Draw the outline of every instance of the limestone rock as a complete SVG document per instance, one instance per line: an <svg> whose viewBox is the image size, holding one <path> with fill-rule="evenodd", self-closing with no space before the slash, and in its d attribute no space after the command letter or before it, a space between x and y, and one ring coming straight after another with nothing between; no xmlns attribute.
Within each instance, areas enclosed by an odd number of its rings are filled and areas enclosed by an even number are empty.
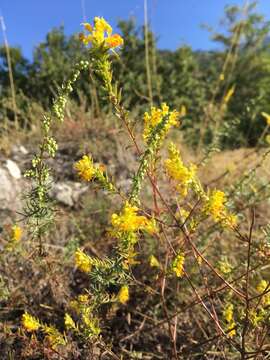
<svg viewBox="0 0 270 360"><path fill-rule="evenodd" d="M8 159L5 165L9 172L12 177L16 179L20 179L21 177L21 171L17 163L12 160Z"/></svg>
<svg viewBox="0 0 270 360"><path fill-rule="evenodd" d="M50 195L56 200L60 203L71 207L75 205L79 198L87 189L87 187L75 182L58 182L52 186L51 194Z"/></svg>
<svg viewBox="0 0 270 360"><path fill-rule="evenodd" d="M8 210L15 211L20 209L20 205L21 203L20 198L23 187L22 181L15 177L19 175L17 170L12 169L13 173L12 176L10 170L0 166L0 210Z"/></svg>

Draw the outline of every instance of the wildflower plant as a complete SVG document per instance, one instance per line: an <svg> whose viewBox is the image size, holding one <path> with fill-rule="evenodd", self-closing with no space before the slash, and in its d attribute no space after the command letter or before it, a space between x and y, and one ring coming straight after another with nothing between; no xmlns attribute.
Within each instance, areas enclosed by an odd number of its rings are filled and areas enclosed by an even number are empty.
<svg viewBox="0 0 270 360"><path fill-rule="evenodd" d="M86 275L89 281L84 291L69 303L63 322L67 331L88 341L102 341L104 315L109 308L128 308L139 283L147 293L150 286L138 282L135 269L141 266L151 267L154 274L152 292L158 295L157 309L165 314L166 329L171 345L171 358L178 359L181 351L177 343L178 305L185 303L189 308L200 304L203 318L207 317L215 330L214 337L224 341L234 354L240 353L244 360L249 351L245 342L252 328L263 322L268 327L269 283L263 279L251 292L252 252L252 231L255 223L252 219L247 236L238 224L238 216L244 216L230 198L230 193L206 186L199 180L199 169L205 164L189 164L184 161L179 149L173 142L169 145L167 158L163 159L162 149L171 130L180 125L187 112L184 106L180 111L172 110L164 103L150 109L143 116L143 128L139 135L135 134L129 115L121 100L121 92L113 78L112 57L119 56L116 49L124 45L124 41L119 34L114 34L110 25L102 18L95 17L94 24L84 23L84 32L79 35L80 40L88 49L89 60L77 64L71 77L61 88L50 113L45 115L42 123L43 137L40 147L32 162L32 167L25 175L32 179L32 188L26 196L25 216L30 227L30 234L39 239L39 246L42 246L42 238L54 221L55 207L49 195L53 175L47 160L56 156L57 144L52 134L52 121L64 121L66 103L76 81L82 71L89 66L120 124L126 131L138 161L137 170L131 176L131 188L125 193L119 190L104 167L95 162L91 154L85 154L73 164L79 179L87 183L94 182L109 196L116 196L120 204L109 218L107 235L114 245L111 253L101 256L93 256L79 247L74 255L74 262L78 271ZM247 260L239 265L240 277L234 277L234 267L220 251L223 242L216 241L217 234L240 240L247 250ZM56 327L42 324L39 320L26 313L22 317L22 325L28 332L43 331L54 348L67 342L64 336ZM142 195L142 187L148 181L152 190L153 206ZM234 92L233 86L222 100L226 107ZM168 193L158 184L160 179L166 182ZM263 342L262 346L254 348L254 353L262 354ZM150 254L143 253L150 242L151 246ZM14 231L14 238L21 237L17 227ZM265 249L263 252L261 263L265 263ZM170 301L165 297L170 291ZM212 261L214 254L218 261ZM160 252L154 253L155 247Z"/></svg>
<svg viewBox="0 0 270 360"><path fill-rule="evenodd" d="M60 345L65 345L66 343L65 337L53 326L51 326L44 324L37 319L33 316L26 312L26 313L23 314L22 319L22 325L25 330L31 333L39 330L43 332L51 345L52 349L56 348Z"/></svg>
<svg viewBox="0 0 270 360"><path fill-rule="evenodd" d="M86 61L82 61L75 65L75 68L70 77L62 86L59 90L58 96L55 99L50 113L44 115L42 123L43 138L38 151L32 160L32 167L25 172L25 177L32 179L32 187L30 191L25 194L25 200L24 214L31 230L31 234L34 238L38 238L40 243L40 249L42 246L42 235L46 233L54 222L55 208L53 203L50 198L49 193L51 188L52 174L51 168L48 164L48 159L54 159L58 146L56 141L51 132L52 125L53 121L63 122L64 118L64 112L68 97L73 90L73 86L82 71L88 67L89 63Z"/></svg>

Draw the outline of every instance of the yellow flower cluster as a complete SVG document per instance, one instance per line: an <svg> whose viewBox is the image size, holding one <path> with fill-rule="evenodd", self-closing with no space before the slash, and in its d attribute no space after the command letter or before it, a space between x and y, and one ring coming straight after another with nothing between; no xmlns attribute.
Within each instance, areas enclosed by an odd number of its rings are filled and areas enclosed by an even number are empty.
<svg viewBox="0 0 270 360"><path fill-rule="evenodd" d="M158 260L154 255L150 255L149 260L150 265L151 267L155 267L159 268L160 266L160 264Z"/></svg>
<svg viewBox="0 0 270 360"><path fill-rule="evenodd" d="M218 263L219 270L224 274L230 274L232 271L232 266L225 257L224 259L220 260Z"/></svg>
<svg viewBox="0 0 270 360"><path fill-rule="evenodd" d="M85 30L89 32L88 36L82 33L79 36L80 40L87 46L90 42L93 47L98 47L105 46L110 49L118 47L123 45L123 38L118 34L112 34L112 29L110 25L106 22L104 18L95 17L94 22L94 26L88 23L83 23Z"/></svg>
<svg viewBox="0 0 270 360"><path fill-rule="evenodd" d="M174 126L178 125L179 112L175 110L170 112L169 109L165 102L161 105L161 109L155 108L157 107L152 107L150 113L146 112L145 111L144 118L144 128L143 137L146 142L148 140L150 135L155 127L162 122L163 118L168 116L169 118L168 122L165 127L163 132L164 136L165 136L171 127Z"/></svg>
<svg viewBox="0 0 270 360"><path fill-rule="evenodd" d="M169 149L169 158L165 162L165 168L169 177L176 181L176 189L180 194L181 196L186 197L189 188L195 180L196 172L196 166L192 165L189 168L184 165L179 151L173 143L171 143Z"/></svg>
<svg viewBox="0 0 270 360"><path fill-rule="evenodd" d="M266 282L268 281L262 280L261 280L257 286L256 290L260 293L262 293L267 290L270 290L269 283ZM270 292L269 292L264 295L263 296L261 301L262 305L266 306L270 305Z"/></svg>
<svg viewBox="0 0 270 360"><path fill-rule="evenodd" d="M35 331L39 329L41 325L38 319L37 319L26 312L26 313L23 314L22 319L22 324L25 329L30 332Z"/></svg>
<svg viewBox="0 0 270 360"><path fill-rule="evenodd" d="M44 332L53 349L54 349L59 345L65 345L66 341L63 335L53 326L49 326L45 324L43 324L37 319L26 312L26 313L23 314L22 319L22 325L27 331L31 332L39 330L39 329Z"/></svg>
<svg viewBox="0 0 270 360"><path fill-rule="evenodd" d="M89 295L87 294L82 294L78 296L78 301L81 303L87 303L89 300Z"/></svg>
<svg viewBox="0 0 270 360"><path fill-rule="evenodd" d="M263 321L264 321L267 315L267 311L261 307L260 307L256 309L251 309L249 313L249 319L253 326L256 327Z"/></svg>
<svg viewBox="0 0 270 360"><path fill-rule="evenodd" d="M185 255L183 253L179 253L175 258L172 263L172 269L174 273L175 273L178 278L182 277L184 273L184 269Z"/></svg>
<svg viewBox="0 0 270 360"><path fill-rule="evenodd" d="M112 35L106 39L106 45L110 48L115 48L123 45L123 38L118 34L114 34Z"/></svg>
<svg viewBox="0 0 270 360"><path fill-rule="evenodd" d="M82 159L75 163L74 168L78 173L78 174L83 180L88 181L92 180L95 177L96 169L94 165L93 160L90 156L84 155L82 158Z"/></svg>
<svg viewBox="0 0 270 360"><path fill-rule="evenodd" d="M229 323L231 323L233 319L233 312L234 308L233 304L229 303L231 304L226 305L226 306L223 312L223 316L225 320Z"/></svg>
<svg viewBox="0 0 270 360"><path fill-rule="evenodd" d="M10 236L9 240L4 248L8 251L13 251L16 249L17 249L18 244L20 241L22 237L22 230L17 224L13 225L10 232Z"/></svg>
<svg viewBox="0 0 270 360"><path fill-rule="evenodd" d="M144 231L150 234L154 234L157 230L156 225L154 219L149 219L144 216L137 214L139 210L136 206L132 206L129 202L126 202L125 205L120 214L113 213L111 219L112 228L111 235L114 236L120 240L119 244L119 248L120 252L123 257L123 265L127 270L129 266L139 263L135 260L136 254L134 247L138 240L138 231Z"/></svg>
<svg viewBox="0 0 270 360"><path fill-rule="evenodd" d="M69 304L72 309L76 311L77 314L80 314L82 308L87 307L88 307L89 301L90 299L88 294L82 294L78 296L76 300L71 300Z"/></svg>
<svg viewBox="0 0 270 360"><path fill-rule="evenodd" d="M208 206L208 213L212 216L215 221L219 221L222 217L225 209L225 205L223 204L226 202L226 198L225 193L219 190L214 190L210 196L209 199L207 206Z"/></svg>
<svg viewBox="0 0 270 360"><path fill-rule="evenodd" d="M78 296L76 300L72 300L70 303L70 307L77 313L77 315L81 317L83 328L84 334L88 337L96 336L100 334L99 320L93 314L93 304L91 304L90 298L88 294L83 294ZM74 328L76 331L79 330L78 325L76 325L71 317L65 317L65 324L67 328ZM75 324L75 329L74 327Z"/></svg>
<svg viewBox="0 0 270 360"><path fill-rule="evenodd" d="M84 309L86 310L82 312L81 317L82 315L82 320L85 326L88 333L88 336L96 336L100 334L101 330L99 326L99 322L98 318L94 317L89 313L88 309Z"/></svg>
<svg viewBox="0 0 270 360"><path fill-rule="evenodd" d="M120 215L113 213L111 219L111 223L114 229L118 232L122 233L131 232L133 233L142 230L152 234L156 231L156 227L155 223L153 219L148 220L145 216L137 215L139 209L135 206L133 206L127 202L126 203Z"/></svg>
<svg viewBox="0 0 270 360"><path fill-rule="evenodd" d="M83 272L88 273L91 271L92 265L91 259L80 249L78 249L75 254L75 263L78 268Z"/></svg>
<svg viewBox="0 0 270 360"><path fill-rule="evenodd" d="M129 299L129 289L127 285L123 285L120 289L118 295L118 299L121 304L126 304Z"/></svg>
<svg viewBox="0 0 270 360"><path fill-rule="evenodd" d="M207 199L204 211L208 214L211 215L214 220L214 221L219 222L219 221L224 225L232 227L235 226L237 219L235 215L233 214L229 214L225 205L226 201L226 198L225 193L219 190L214 190Z"/></svg>
<svg viewBox="0 0 270 360"><path fill-rule="evenodd" d="M77 329L77 327L74 321L71 316L67 313L65 313L65 316L64 321L66 329Z"/></svg>
<svg viewBox="0 0 270 360"><path fill-rule="evenodd" d="M234 320L234 307L232 303L230 303L226 305L223 311L223 317L225 320L227 324L226 329L228 332L228 336L230 337L234 337L232 336L236 335L236 330L234 329L236 325L235 321Z"/></svg>
<svg viewBox="0 0 270 360"><path fill-rule="evenodd" d="M103 190L110 191L108 192L114 193L116 190L115 186L110 182L107 175L105 171L105 165L95 164L94 165L92 157L87 155L84 155L81 159L74 164L74 168L82 179L86 181L96 180L96 184L97 182Z"/></svg>
<svg viewBox="0 0 270 360"><path fill-rule="evenodd" d="M58 345L66 345L66 341L65 337L61 334L61 332L57 330L54 326L50 326L44 325L42 327L43 332L46 334L46 338L47 338L52 348L52 349L56 349Z"/></svg>
<svg viewBox="0 0 270 360"><path fill-rule="evenodd" d="M15 225L12 228L12 240L16 242L19 242L21 240L22 234L22 230L19 226Z"/></svg>

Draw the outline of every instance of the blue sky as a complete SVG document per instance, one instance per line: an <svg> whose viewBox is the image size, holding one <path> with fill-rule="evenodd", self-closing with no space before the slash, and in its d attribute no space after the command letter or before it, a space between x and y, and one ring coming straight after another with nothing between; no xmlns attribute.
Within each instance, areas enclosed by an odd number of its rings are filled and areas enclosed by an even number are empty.
<svg viewBox="0 0 270 360"><path fill-rule="evenodd" d="M64 25L67 34L80 31L80 24L83 19L83 2L87 19L91 20L95 16L102 16L115 27L119 19L126 19L131 16L135 16L139 23L143 23L143 6L144 0L0 0L0 10L6 25L8 40L11 45L21 46L25 56L31 58L33 47L44 40L46 34L54 27ZM209 39L209 33L199 27L203 22L217 29L226 4L243 4L243 0L148 0L149 16L153 30L159 38L158 46L161 48L174 49L183 44L189 44L195 49L212 49L217 46ZM270 21L270 0L259 0L258 10ZM2 32L0 33L0 44L3 40Z"/></svg>

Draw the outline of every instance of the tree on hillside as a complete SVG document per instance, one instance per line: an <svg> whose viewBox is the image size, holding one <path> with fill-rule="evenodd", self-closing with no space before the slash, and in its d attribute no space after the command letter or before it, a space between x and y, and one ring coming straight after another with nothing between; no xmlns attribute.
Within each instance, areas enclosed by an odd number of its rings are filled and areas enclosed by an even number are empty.
<svg viewBox="0 0 270 360"><path fill-rule="evenodd" d="M225 29L224 33L218 33L213 35L213 40L223 45L224 50L221 54L222 61L225 66L224 81L217 95L216 100L224 97L230 88L235 87L234 93L228 105L228 110L226 114L227 130L226 129L227 136L223 139L225 146L254 146L264 129L265 123L261 115L262 111L270 113L270 53L269 40L270 22L265 20L264 16L260 15L256 13L256 1L242 9L236 6L226 7L225 16L223 22ZM224 72L224 69L221 68L220 72ZM233 126L229 126L231 122Z"/></svg>

